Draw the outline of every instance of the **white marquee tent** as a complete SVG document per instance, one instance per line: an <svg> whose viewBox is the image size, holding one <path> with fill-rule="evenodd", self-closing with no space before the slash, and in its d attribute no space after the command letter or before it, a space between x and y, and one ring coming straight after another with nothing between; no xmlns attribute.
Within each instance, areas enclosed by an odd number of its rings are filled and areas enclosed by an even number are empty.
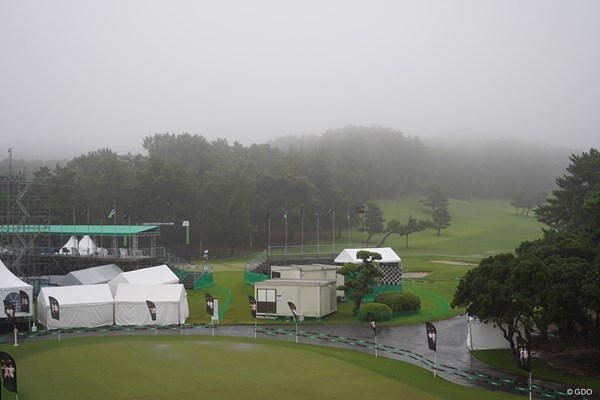
<svg viewBox="0 0 600 400"><path fill-rule="evenodd" d="M120 283L139 284L172 284L179 283L179 278L170 270L168 266L163 264L159 266L146 268L122 273L118 275L109 281L109 284L114 295L116 293L117 287Z"/></svg>
<svg viewBox="0 0 600 400"><path fill-rule="evenodd" d="M61 247L60 252L62 254L75 254L79 251L78 250L79 243L77 239L74 235L70 237L70 239Z"/></svg>
<svg viewBox="0 0 600 400"><path fill-rule="evenodd" d="M78 245L79 253L82 255L93 255L98 249L96 245L93 241L89 235L84 235L80 241L79 239Z"/></svg>
<svg viewBox="0 0 600 400"><path fill-rule="evenodd" d="M507 340L505 339L501 330L498 326L492 323L485 323L476 318L469 317L467 343L468 349L473 350L500 349L510 348Z"/></svg>
<svg viewBox="0 0 600 400"><path fill-rule="evenodd" d="M33 287L15 276L4 264L0 259L0 295L1 299L10 301L13 305L16 317L27 316L33 316L33 307L32 303L33 297ZM22 307L22 303L25 299L21 297L21 292L24 292L27 296L27 303L29 306L29 312L23 312ZM0 306L0 318L6 318L6 314L3 306Z"/></svg>
<svg viewBox="0 0 600 400"><path fill-rule="evenodd" d="M109 264L70 272L66 275L58 282L58 286L88 285L99 284L105 284L123 272L116 264Z"/></svg>
<svg viewBox="0 0 600 400"><path fill-rule="evenodd" d="M163 325L184 323L189 314L189 310L186 291L182 284L132 284L120 283L118 285L115 297L115 324L123 326L136 325ZM156 321L152 320L146 301L150 301L156 306Z"/></svg>
<svg viewBox="0 0 600 400"><path fill-rule="evenodd" d="M384 248L367 248L345 249L335 258L335 263L362 263L362 260L357 258L357 253L360 251L366 251L379 253L382 257L381 261L380 259L375 261L380 264L395 263L401 263L401 259L389 246Z"/></svg>
<svg viewBox="0 0 600 400"><path fill-rule="evenodd" d="M37 299L38 311L38 321L49 329L105 326L113 324L113 298L108 284L102 284L98 285L87 285L56 287L42 287ZM49 296L55 298L59 304L59 319L55 319L51 316Z"/></svg>

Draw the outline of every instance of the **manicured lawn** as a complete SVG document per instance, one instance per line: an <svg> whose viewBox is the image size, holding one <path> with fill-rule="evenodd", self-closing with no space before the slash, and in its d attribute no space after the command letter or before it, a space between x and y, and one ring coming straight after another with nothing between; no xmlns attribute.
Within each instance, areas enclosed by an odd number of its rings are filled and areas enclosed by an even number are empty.
<svg viewBox="0 0 600 400"><path fill-rule="evenodd" d="M516 399L520 397L502 393L464 387L433 377L429 371L410 364L351 350L343 350L318 346L268 340L187 335L150 335L146 336L106 336L30 342L8 350L17 361L18 371L19 400L42 399L50 400L89 399L181 399L209 398L213 400L281 398L287 400L306 399L404 398L417 400L454 399ZM14 394L3 391L4 398L13 398Z"/></svg>
<svg viewBox="0 0 600 400"><path fill-rule="evenodd" d="M442 264L432 261L462 261L476 264L484 257L502 252L512 252L523 240L532 240L541 236L541 224L532 217L517 217L507 200L451 200L450 204L450 212L453 219L450 227L437 236L432 229L409 236L409 247L405 248L405 238L395 235L390 236L384 246L391 246L402 257L404 272L427 272L427 276L420 278L407 278L404 282L404 290L413 291L422 297L422 309L419 314L394 318L389 324L412 324L432 320L448 318L463 310L449 308L460 278L473 266ZM207 288L188 292L191 314L188 323L206 323L210 321L204 307L204 291L218 298L222 309L226 308L221 319L221 324L253 323L248 308L248 296L254 291L251 286L243 282L244 263L253 258L249 257L214 259L209 262L214 271L214 285ZM377 200L386 220L395 219L405 222L409 215L422 219L431 219L429 211L418 202L420 198L414 196L395 200ZM318 321L307 321L307 323L359 323L352 314L352 306L347 303L339 303L337 312ZM352 231L351 236L355 241L365 237L364 233ZM377 245L382 235L375 235L370 244ZM327 247L327 241L323 241L322 246Z"/></svg>

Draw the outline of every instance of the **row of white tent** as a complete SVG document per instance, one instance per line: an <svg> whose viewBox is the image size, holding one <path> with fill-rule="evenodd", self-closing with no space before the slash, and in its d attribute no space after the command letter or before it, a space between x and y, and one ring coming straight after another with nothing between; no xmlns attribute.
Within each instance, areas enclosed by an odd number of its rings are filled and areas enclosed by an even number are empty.
<svg viewBox="0 0 600 400"><path fill-rule="evenodd" d="M187 294L183 285L179 284L138 284L118 283L114 295L109 284L87 285L56 287L43 287L37 299L38 321L48 329L84 327L94 327L114 325L126 326L135 325L152 325L177 324L184 323L189 314ZM50 297L57 300L59 306L54 317ZM153 320L146 301L151 301L155 309L155 319Z"/></svg>
<svg viewBox="0 0 600 400"><path fill-rule="evenodd" d="M135 325L176 324L183 323L189 315L187 296L184 286L180 284L177 276L165 265L124 272L112 264L73 272L62 279L71 286L51 287L42 287L37 299L37 320L49 329L119 325ZM4 300L8 300L16 304L15 317L33 317L33 306L26 313L21 306L22 297L26 296L30 303L33 298L33 286L26 283L14 275L0 260L0 297ZM56 299L59 305L58 319L52 317L50 297ZM155 321L151 316L146 301L151 301L156 308ZM0 318L7 318L4 307L0 307Z"/></svg>
<svg viewBox="0 0 600 400"><path fill-rule="evenodd" d="M37 299L38 311L38 321L49 329L119 325L179 324L184 322L189 315L187 296L184 286L180 284L177 276L165 265L124 272L115 263L71 272L58 282L59 287L42 287ZM50 297L55 298L59 305L59 319L52 317ZM146 301L151 301L156 307L156 319L152 320Z"/></svg>
<svg viewBox="0 0 600 400"><path fill-rule="evenodd" d="M92 255L98 252L106 252L106 249L99 248L93 241L89 235L84 235L80 241L73 234L69 239L61 248L59 252L60 254L69 253L77 253L83 255Z"/></svg>

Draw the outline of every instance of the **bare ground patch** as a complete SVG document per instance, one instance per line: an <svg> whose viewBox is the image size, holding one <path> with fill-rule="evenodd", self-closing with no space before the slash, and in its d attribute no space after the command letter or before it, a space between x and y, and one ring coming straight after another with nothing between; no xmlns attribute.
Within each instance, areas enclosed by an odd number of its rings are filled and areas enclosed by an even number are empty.
<svg viewBox="0 0 600 400"><path fill-rule="evenodd" d="M443 264L449 265L466 266L476 266L479 264L477 263L468 262L462 261L442 260L428 260L428 262Z"/></svg>
<svg viewBox="0 0 600 400"><path fill-rule="evenodd" d="M406 272L402 274L403 279L404 278L422 278L427 276L428 274L428 272Z"/></svg>

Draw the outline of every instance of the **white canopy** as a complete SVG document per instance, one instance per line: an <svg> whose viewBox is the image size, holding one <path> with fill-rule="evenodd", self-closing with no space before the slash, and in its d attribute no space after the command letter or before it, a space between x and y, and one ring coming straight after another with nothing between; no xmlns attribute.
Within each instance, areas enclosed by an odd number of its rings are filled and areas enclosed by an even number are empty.
<svg viewBox="0 0 600 400"><path fill-rule="evenodd" d="M38 321L49 329L105 326L113 324L113 298L108 284L102 284L98 285L87 285L56 287L42 287L37 299L38 311ZM51 316L49 296L55 298L59 304L59 319L55 319Z"/></svg>
<svg viewBox="0 0 600 400"><path fill-rule="evenodd" d="M168 266L163 264L159 266L146 268L122 273L118 275L109 281L109 284L114 295L117 289L118 284L122 283L137 284L170 284L179 283L179 278L170 270Z"/></svg>
<svg viewBox="0 0 600 400"><path fill-rule="evenodd" d="M97 247L89 235L85 235L78 243L79 253L83 255L92 255L97 251Z"/></svg>
<svg viewBox="0 0 600 400"><path fill-rule="evenodd" d="M115 297L115 325L152 325L157 324L161 325L184 323L189 314L189 310L186 291L182 284L132 284L120 283L118 285ZM146 301L150 301L156 306L156 320L152 320Z"/></svg>
<svg viewBox="0 0 600 400"><path fill-rule="evenodd" d="M0 294L1 300L8 300L13 304L15 311L15 316L29 316L33 315L33 307L32 303L33 295L33 287L17 277L6 267L4 263L0 260ZM25 299L21 297L21 292L24 292L27 296L27 303L29 306L29 312L22 312L22 303ZM0 318L6 318L6 314L4 310L4 306L0 304Z"/></svg>
<svg viewBox="0 0 600 400"><path fill-rule="evenodd" d="M382 257L382 260L376 260L377 263L400 263L401 259L389 246L384 248L365 248L345 249L334 259L335 263L360 263L363 261L357 258L357 253L360 251L366 251L379 253Z"/></svg>
<svg viewBox="0 0 600 400"><path fill-rule="evenodd" d="M88 285L99 284L105 284L118 275L123 272L116 264L107 264L109 265L104 265L70 272L66 275L58 282L58 286Z"/></svg>
<svg viewBox="0 0 600 400"><path fill-rule="evenodd" d="M77 239L73 234L68 241L68 242L63 245L60 250L60 253L70 253L74 251L74 249L78 248L79 243ZM65 249L67 250L65 252L64 248Z"/></svg>

